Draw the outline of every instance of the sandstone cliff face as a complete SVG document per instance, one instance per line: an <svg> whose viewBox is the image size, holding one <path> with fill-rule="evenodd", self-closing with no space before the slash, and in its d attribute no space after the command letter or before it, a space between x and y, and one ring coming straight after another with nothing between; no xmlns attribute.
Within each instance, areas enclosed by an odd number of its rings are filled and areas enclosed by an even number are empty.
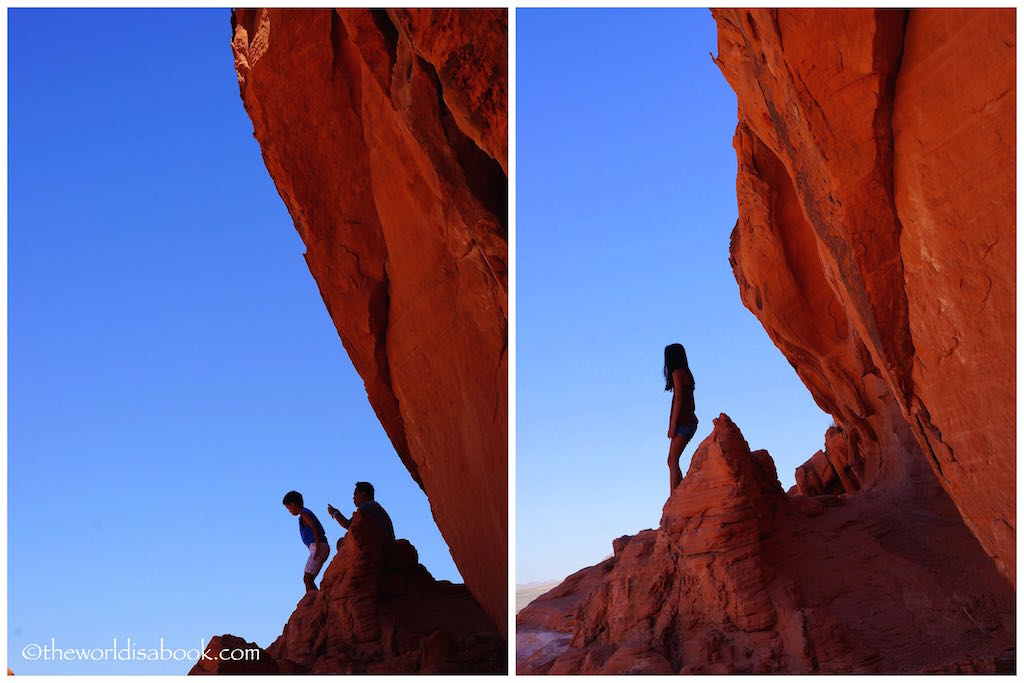
<svg viewBox="0 0 1024 683"><path fill-rule="evenodd" d="M507 19L506 10L301 10L243 9L232 13L232 42L241 95L269 171L307 248L305 257L352 362L365 382L368 398L404 464L428 496L435 519L469 588L501 631L506 628L507 594Z"/></svg>
<svg viewBox="0 0 1024 683"><path fill-rule="evenodd" d="M305 594L288 620L281 635L253 661L199 661L190 674L267 673L503 673L506 669L506 641L463 584L435 581L417 559L416 549L406 540L385 540L374 522L356 515L339 551L327 567L319 591ZM219 652L221 648L251 648L255 645L230 634L212 638L208 652Z"/></svg>
<svg viewBox="0 0 1024 683"><path fill-rule="evenodd" d="M884 486L906 493L914 461L925 459L1005 578L1015 582L1015 11L1001 10L714 11L719 27L719 66L738 96L739 118L735 144L739 165L737 188L740 216L732 238L731 259L744 304L754 312L824 410L833 415L844 436L841 490ZM821 458L809 468L823 473Z"/></svg>
<svg viewBox="0 0 1024 683"><path fill-rule="evenodd" d="M737 427L723 414L693 457L689 472L664 506L660 528L615 540L613 558L574 575L517 614L517 671L521 673L694 673L1006 671L1014 667L1014 595L928 471L912 497L897 498L874 491L852 496L789 497L779 485L772 459L765 451L751 452Z"/></svg>

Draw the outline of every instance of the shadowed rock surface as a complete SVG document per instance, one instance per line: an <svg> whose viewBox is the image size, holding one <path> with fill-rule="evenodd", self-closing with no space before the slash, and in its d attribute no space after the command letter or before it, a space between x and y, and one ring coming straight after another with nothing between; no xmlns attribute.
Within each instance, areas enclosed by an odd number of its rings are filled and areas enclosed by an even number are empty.
<svg viewBox="0 0 1024 683"><path fill-rule="evenodd" d="M230 634L224 634L212 638L209 642L203 656L189 672L189 675L234 675L257 674L275 674L280 673L277 663L261 648L255 642L248 642L241 638Z"/></svg>
<svg viewBox="0 0 1024 683"><path fill-rule="evenodd" d="M340 550L327 567L319 590L302 596L281 635L253 661L200 661L189 673L194 674L267 673L502 673L506 672L506 641L464 585L435 580L418 561L416 550L406 539L391 541L383 537L378 526L371 520L356 514ZM234 635L211 638L210 651L217 652L221 647L236 648L255 647Z"/></svg>
<svg viewBox="0 0 1024 683"><path fill-rule="evenodd" d="M688 475L665 504L660 528L615 540L613 558L571 576L517 615L517 670L523 673L730 672L1013 672L1015 662L1015 10L713 10L719 31L718 65L737 94L739 119L735 139L739 217L731 238L730 259L742 298L834 424L825 437L825 447L799 468L789 496L780 489L770 455L751 451L725 415L694 455Z"/></svg>
<svg viewBox="0 0 1024 683"><path fill-rule="evenodd" d="M328 10L237 9L232 15L232 45L241 95L270 174L306 247L306 261L352 362L365 383L368 398L403 463L427 495L436 522L467 585L501 631L507 629L507 10Z"/></svg>

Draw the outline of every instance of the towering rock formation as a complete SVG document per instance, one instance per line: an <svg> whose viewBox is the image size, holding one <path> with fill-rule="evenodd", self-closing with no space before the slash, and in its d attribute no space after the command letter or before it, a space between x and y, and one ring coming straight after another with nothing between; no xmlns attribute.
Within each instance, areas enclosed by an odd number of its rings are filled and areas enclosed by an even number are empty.
<svg viewBox="0 0 1024 683"><path fill-rule="evenodd" d="M1009 10L717 10L720 68L738 95L739 119L735 139L739 217L731 239L730 258L744 304L756 315L822 408L836 419L823 448L798 470L795 491L782 493L768 453L750 451L735 426L723 415L695 455L687 476L665 505L660 528L614 541L614 557L574 575L518 613L517 669L522 672L863 672L1010 671L1014 670L1015 480L1015 11Z"/></svg>
<svg viewBox="0 0 1024 683"><path fill-rule="evenodd" d="M350 358L365 383L369 400L404 464L428 496L434 517L468 586L499 630L507 627L507 10L302 10L240 9L232 13L232 43L241 96L269 171L306 247L306 260Z"/></svg>
<svg viewBox="0 0 1024 683"><path fill-rule="evenodd" d="M739 167L737 186L740 217L732 238L731 257L744 304L754 312L820 404L844 432L851 486L906 488L909 463L925 457L973 532L1008 581L1015 580L1015 10L715 11L719 29L719 66L739 97L739 121L735 141Z"/></svg>

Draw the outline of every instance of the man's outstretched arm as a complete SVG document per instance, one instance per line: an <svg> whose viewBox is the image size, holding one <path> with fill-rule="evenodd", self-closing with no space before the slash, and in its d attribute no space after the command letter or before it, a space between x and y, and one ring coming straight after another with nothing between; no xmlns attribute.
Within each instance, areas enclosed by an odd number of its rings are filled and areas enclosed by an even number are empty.
<svg viewBox="0 0 1024 683"><path fill-rule="evenodd" d="M339 510L328 504L327 508L328 510L328 514L340 524L343 528L348 529L351 524L351 519L344 516Z"/></svg>

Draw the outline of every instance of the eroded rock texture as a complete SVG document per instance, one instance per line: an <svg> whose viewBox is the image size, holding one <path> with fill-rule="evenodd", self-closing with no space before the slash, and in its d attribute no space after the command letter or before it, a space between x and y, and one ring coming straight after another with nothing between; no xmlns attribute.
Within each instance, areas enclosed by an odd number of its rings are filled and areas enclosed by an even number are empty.
<svg viewBox="0 0 1024 683"><path fill-rule="evenodd" d="M740 217L732 238L731 257L744 304L755 313L823 409L833 415L845 438L845 461L835 473L843 488L887 487L906 493L915 461L926 460L1003 576L1015 581L1015 10L998 10L723 10L713 12L719 27L719 66L738 96L739 122L734 142L740 167L737 182Z"/></svg>
<svg viewBox="0 0 1024 683"><path fill-rule="evenodd" d="M191 674L266 673L503 673L506 669L506 639L491 622L464 585L435 580L418 561L416 549L406 540L385 540L374 521L356 514L340 548L326 569L318 592L307 593L299 602L280 636L253 661L201 661L192 669ZM219 652L220 648L251 648L255 645L230 634L212 638L208 652Z"/></svg>
<svg viewBox="0 0 1024 683"><path fill-rule="evenodd" d="M241 95L269 171L307 249L305 257L350 358L365 383L370 402L406 467L427 494L435 520L466 583L500 630L507 626L507 10L303 10L239 9L232 14L232 42Z"/></svg>
<svg viewBox="0 0 1024 683"><path fill-rule="evenodd" d="M764 451L751 452L740 431L726 415L718 417L711 435L698 447L685 478L664 506L660 528L615 540L613 558L577 573L517 614L517 670L521 673L633 673L1009 671L1014 667L1014 591L989 560L929 471L922 472L916 496L895 498L877 489L850 496L789 496L781 489L771 457Z"/></svg>
<svg viewBox="0 0 1024 683"><path fill-rule="evenodd" d="M828 494L836 495L859 490L864 468L863 454L850 448L845 433L834 425L827 430L825 437L825 449L817 452L805 463L796 469L795 474L796 485L788 493L809 496Z"/></svg>

